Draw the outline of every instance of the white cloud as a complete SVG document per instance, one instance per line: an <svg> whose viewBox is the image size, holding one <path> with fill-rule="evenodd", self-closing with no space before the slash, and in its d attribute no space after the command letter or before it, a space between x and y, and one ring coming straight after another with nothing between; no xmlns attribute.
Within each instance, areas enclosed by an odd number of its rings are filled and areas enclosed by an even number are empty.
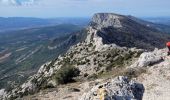
<svg viewBox="0 0 170 100"><path fill-rule="evenodd" d="M32 5L36 3L36 1L40 1L38 0L0 0L0 5L11 6L21 6Z"/></svg>

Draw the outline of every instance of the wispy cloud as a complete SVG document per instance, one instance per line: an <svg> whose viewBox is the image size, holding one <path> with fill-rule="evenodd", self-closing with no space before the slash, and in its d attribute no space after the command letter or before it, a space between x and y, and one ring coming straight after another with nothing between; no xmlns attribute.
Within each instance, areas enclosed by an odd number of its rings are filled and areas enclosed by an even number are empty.
<svg viewBox="0 0 170 100"><path fill-rule="evenodd" d="M16 6L30 5L36 4L37 1L40 1L38 0L0 0L0 4L3 5Z"/></svg>

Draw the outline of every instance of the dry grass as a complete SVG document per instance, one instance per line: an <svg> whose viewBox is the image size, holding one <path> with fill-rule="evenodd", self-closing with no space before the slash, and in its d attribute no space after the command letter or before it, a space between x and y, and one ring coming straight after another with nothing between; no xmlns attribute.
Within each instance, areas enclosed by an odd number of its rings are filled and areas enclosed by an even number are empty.
<svg viewBox="0 0 170 100"><path fill-rule="evenodd" d="M145 89L150 90L151 90L155 88L155 87L159 85L152 83L154 84L151 84Z"/></svg>
<svg viewBox="0 0 170 100"><path fill-rule="evenodd" d="M115 68L111 71L105 72L98 74L98 76L96 77L101 78L113 78L117 76L126 76L131 79L133 78L137 78L139 76L144 73L147 73L147 68Z"/></svg>

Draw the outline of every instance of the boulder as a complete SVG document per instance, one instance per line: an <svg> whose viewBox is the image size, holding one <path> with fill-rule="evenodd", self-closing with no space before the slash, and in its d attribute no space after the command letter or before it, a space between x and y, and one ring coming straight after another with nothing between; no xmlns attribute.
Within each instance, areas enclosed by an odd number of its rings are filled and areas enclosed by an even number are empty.
<svg viewBox="0 0 170 100"><path fill-rule="evenodd" d="M118 76L120 77L117 77L108 81L108 82L101 84L99 84L95 86L89 91L86 93L84 93L80 99L81 100L101 100L99 99L108 100L142 100L142 98L144 91L144 86L141 84L131 80L131 82L127 77L123 76ZM102 93L99 92L103 90L104 90L105 94L102 98Z"/></svg>
<svg viewBox="0 0 170 100"><path fill-rule="evenodd" d="M151 66L155 64L159 63L163 61L165 56L166 56L166 50L164 49L159 49L161 50L156 49L152 52L145 52L141 54L137 62L132 65L132 67L144 67Z"/></svg>
<svg viewBox="0 0 170 100"><path fill-rule="evenodd" d="M5 89L1 89L0 92L0 100L2 100L5 96L6 94Z"/></svg>

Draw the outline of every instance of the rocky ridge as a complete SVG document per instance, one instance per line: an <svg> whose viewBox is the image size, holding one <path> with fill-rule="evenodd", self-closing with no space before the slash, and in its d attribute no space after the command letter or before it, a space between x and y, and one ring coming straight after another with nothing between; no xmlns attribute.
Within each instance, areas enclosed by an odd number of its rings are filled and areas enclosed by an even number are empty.
<svg viewBox="0 0 170 100"><path fill-rule="evenodd" d="M65 67L62 65L67 65L74 66L79 69L80 73L80 77L88 78L89 77L95 74L96 75L107 70L114 68L114 67L125 66L131 63L142 51L143 50L139 50L132 48L133 49L123 48L118 46L114 44L108 45L106 45L102 44L101 38L96 36L95 31L96 30L90 29L89 33L85 41L74 46L70 48L70 50L63 56L58 57L57 60L52 61L45 64L41 66L38 72L34 76L30 77L30 79L20 87L13 90L8 94L9 98L21 97L24 95L31 94L36 92L40 90L39 89L50 86L55 87L57 84L53 77L61 68L61 67ZM113 62L117 62L117 64L115 63L111 63ZM95 36L90 36L93 34ZM91 39L90 40L91 37L95 37ZM124 61L122 64L122 60Z"/></svg>

